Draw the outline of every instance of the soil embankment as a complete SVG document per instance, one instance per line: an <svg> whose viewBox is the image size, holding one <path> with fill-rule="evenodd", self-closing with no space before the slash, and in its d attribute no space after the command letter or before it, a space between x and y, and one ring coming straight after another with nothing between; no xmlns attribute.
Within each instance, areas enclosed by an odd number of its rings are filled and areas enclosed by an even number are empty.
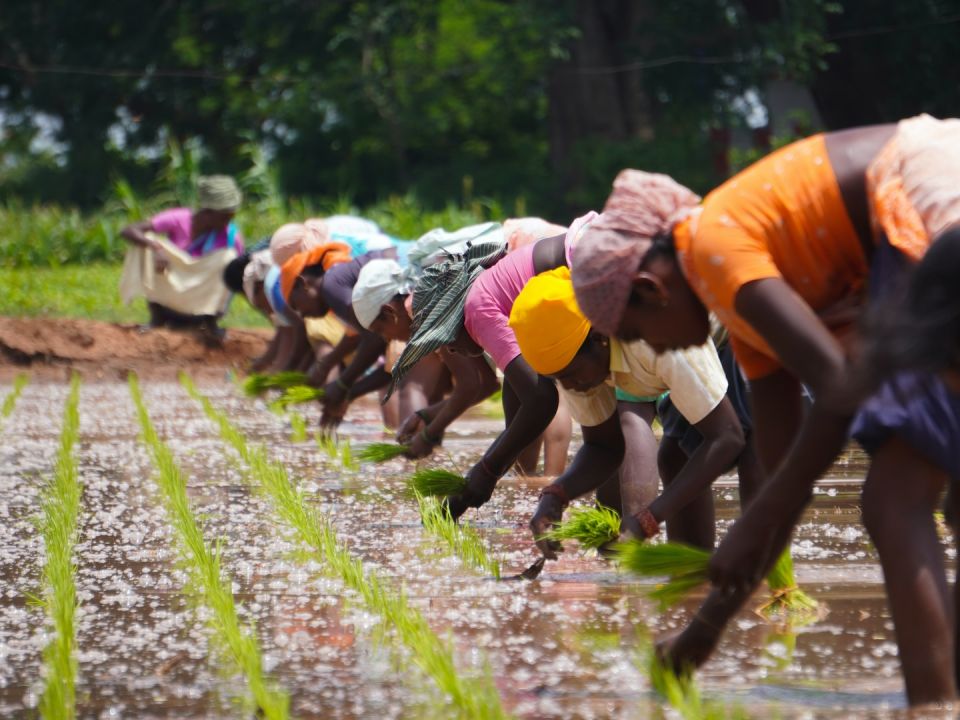
<svg viewBox="0 0 960 720"><path fill-rule="evenodd" d="M131 370L147 377L172 377L182 369L197 377L213 375L221 377L227 369L242 369L250 360L263 352L271 333L270 329L229 329L221 347L209 347L196 332L159 329L144 331L135 325L124 325L81 319L0 317L0 380L26 370L36 378L61 379L74 368L90 379L123 377Z"/></svg>

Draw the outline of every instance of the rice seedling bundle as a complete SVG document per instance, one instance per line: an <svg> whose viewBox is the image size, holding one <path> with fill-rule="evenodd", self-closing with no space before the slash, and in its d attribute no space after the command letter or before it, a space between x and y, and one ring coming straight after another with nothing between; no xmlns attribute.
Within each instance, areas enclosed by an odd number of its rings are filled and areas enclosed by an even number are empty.
<svg viewBox="0 0 960 720"><path fill-rule="evenodd" d="M308 382L307 374L297 371L285 371L272 374L251 373L243 382L242 386L245 394L249 396L258 396L270 389L284 389L295 386L304 385Z"/></svg>
<svg viewBox="0 0 960 720"><path fill-rule="evenodd" d="M600 505L592 507L575 507L569 512L568 519L552 528L541 536L543 539L560 541L569 540L576 540L586 549L597 549L608 543L617 539L620 533L620 517L618 513L610 508Z"/></svg>
<svg viewBox="0 0 960 720"><path fill-rule="evenodd" d="M657 601L662 609L668 608L681 600L698 587L707 582L707 566L712 553L705 550L680 543L649 544L634 540L620 544L617 550L618 559L623 566L632 572L647 577L669 576L668 580L648 592L648 596Z"/></svg>
<svg viewBox="0 0 960 720"><path fill-rule="evenodd" d="M423 527L430 534L444 542L449 548L464 564L492 574L495 579L500 579L500 564L490 557L479 534L472 528L467 525L460 525L451 518L436 499L415 494L419 509Z"/></svg>
<svg viewBox="0 0 960 720"><path fill-rule="evenodd" d="M412 475L409 481L409 486L413 493L426 497L450 496L460 494L466 490L466 479L462 476L447 470L439 468L420 469Z"/></svg>
<svg viewBox="0 0 960 720"><path fill-rule="evenodd" d="M789 545L779 557L767 577L767 582L773 597L759 608L760 612L768 617L781 616L793 623L813 622L819 616L819 603L797 586L795 578L793 564Z"/></svg>
<svg viewBox="0 0 960 720"><path fill-rule="evenodd" d="M295 385L285 389L281 395L270 403L271 409L285 409L291 405L300 404L322 399L324 395L323 388L316 388L306 385Z"/></svg>
<svg viewBox="0 0 960 720"><path fill-rule="evenodd" d="M385 462L402 455L409 451L409 446L392 443L370 443L357 454L357 460L362 463L380 463Z"/></svg>

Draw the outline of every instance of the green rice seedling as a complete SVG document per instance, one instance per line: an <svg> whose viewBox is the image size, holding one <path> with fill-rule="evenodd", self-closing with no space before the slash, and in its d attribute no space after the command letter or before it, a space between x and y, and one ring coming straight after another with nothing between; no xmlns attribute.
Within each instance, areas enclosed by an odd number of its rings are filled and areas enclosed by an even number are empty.
<svg viewBox="0 0 960 720"><path fill-rule="evenodd" d="M773 596L757 610L766 617L782 617L792 624L807 624L816 620L819 616L819 603L797 586L795 578L791 554L789 545L779 557L767 577L767 582Z"/></svg>
<svg viewBox="0 0 960 720"><path fill-rule="evenodd" d="M302 414L294 412L290 414L291 432L291 441L297 443L306 441L308 437L307 432L307 422Z"/></svg>
<svg viewBox="0 0 960 720"><path fill-rule="evenodd" d="M507 717L488 668L482 677L466 680L457 674L451 644L436 635L420 612L409 604L405 593L390 589L376 573L366 570L360 560L351 556L338 537L328 519L314 506L308 502L290 479L283 465L270 460L263 445L251 446L230 422L229 418L198 392L187 376L181 374L181 381L189 394L201 404L206 414L220 429L221 436L240 456L249 467L245 477L266 495L280 519L293 529L301 540L325 566L328 575L339 579L348 588L357 594L365 607L382 618L385 626L392 628L401 642L406 646L414 663L433 679L438 688L450 698L458 717L496 720Z"/></svg>
<svg viewBox="0 0 960 720"><path fill-rule="evenodd" d="M707 582L707 565L712 554L705 550L680 543L649 544L634 540L619 544L617 551L620 564L630 571L646 577L668 576L669 580L656 586L647 595L659 603L661 609L667 608L677 603L698 587Z"/></svg>
<svg viewBox="0 0 960 720"><path fill-rule="evenodd" d="M440 468L431 468L416 471L409 480L409 486L413 494L428 497L450 496L460 494L466 490L466 479L462 476L450 471Z"/></svg>
<svg viewBox="0 0 960 720"><path fill-rule="evenodd" d="M316 388L306 385L297 385L286 388L282 394L270 403L271 410L283 410L293 405L306 403L321 399L324 395L323 388Z"/></svg>
<svg viewBox="0 0 960 720"><path fill-rule="evenodd" d="M308 380L306 374L298 371L284 371L272 374L251 373L243 382L242 386L245 394L252 397L261 395L270 389L283 389L306 384Z"/></svg>
<svg viewBox="0 0 960 720"><path fill-rule="evenodd" d="M331 434L319 432L315 434L315 439L318 449L327 455L330 460L339 460L339 449L335 440Z"/></svg>
<svg viewBox="0 0 960 720"><path fill-rule="evenodd" d="M400 456L409 451L409 446L392 443L370 443L357 454L356 459L361 463L380 463L385 462Z"/></svg>
<svg viewBox="0 0 960 720"><path fill-rule="evenodd" d="M289 718L289 696L266 677L259 646L254 628L241 622L234 600L231 580L224 576L221 566L222 542L210 548L190 507L187 491L187 480L169 448L158 436L143 401L136 375L131 374L129 378L130 390L138 414L143 442L151 452L158 471L156 480L171 524L178 541L180 553L203 602L210 612L210 625L216 641L226 649L225 656L245 678L249 692L248 710L262 717L284 719Z"/></svg>
<svg viewBox="0 0 960 720"><path fill-rule="evenodd" d="M339 457L342 468L351 471L355 471L360 467L353 457L352 448L349 438L346 438L339 443L340 456Z"/></svg>
<svg viewBox="0 0 960 720"><path fill-rule="evenodd" d="M589 507L576 507L571 510L567 520L557 525L542 535L542 539L561 541L570 540L577 540L582 547L595 550L617 539L620 533L620 515L610 508L600 505Z"/></svg>
<svg viewBox="0 0 960 720"><path fill-rule="evenodd" d="M436 498L430 498L417 494L416 497L424 529L431 535L443 541L458 558L467 565L491 574L496 579L500 580L500 564L487 553L482 539L476 530L467 525L460 525L445 512Z"/></svg>
<svg viewBox="0 0 960 720"><path fill-rule="evenodd" d="M79 376L74 372L64 414L63 425L52 478L47 481L41 493L41 515L37 524L44 541L45 553L42 576L43 589L40 601L52 625L53 637L43 650L45 673L43 692L40 701L40 711L43 718L70 719L75 717L75 685L77 672L75 618L78 601L76 589L74 551L77 538L82 488L73 449L79 435Z"/></svg>
<svg viewBox="0 0 960 720"><path fill-rule="evenodd" d="M11 391L6 395L0 408L0 418L7 418L14 410L16 403L20 396L29 379L28 375L24 373L20 373L15 378Z"/></svg>

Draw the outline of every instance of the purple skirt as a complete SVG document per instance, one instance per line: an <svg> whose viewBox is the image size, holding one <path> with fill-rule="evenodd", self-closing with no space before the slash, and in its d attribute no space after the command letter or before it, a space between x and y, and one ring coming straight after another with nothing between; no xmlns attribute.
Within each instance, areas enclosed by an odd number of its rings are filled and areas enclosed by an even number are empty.
<svg viewBox="0 0 960 720"><path fill-rule="evenodd" d="M894 434L934 465L949 474L952 480L960 480L960 395L951 392L938 376L927 373L903 372L884 383L879 390L864 403L854 421L850 434L872 455Z"/></svg>

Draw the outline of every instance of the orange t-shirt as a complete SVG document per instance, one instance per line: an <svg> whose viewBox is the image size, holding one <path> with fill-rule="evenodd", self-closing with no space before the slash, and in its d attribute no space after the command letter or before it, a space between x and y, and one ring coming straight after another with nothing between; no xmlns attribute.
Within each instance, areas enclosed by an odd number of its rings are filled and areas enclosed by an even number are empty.
<svg viewBox="0 0 960 720"><path fill-rule="evenodd" d="M705 197L701 214L679 223L673 231L680 265L695 293L729 330L734 351L748 379L766 376L781 367L777 357L750 324L736 313L734 302L738 290L751 281L768 278L782 278L816 311L821 311L863 288L869 270L861 243L853 227L828 158L823 135L817 135L782 148L738 174Z"/></svg>

